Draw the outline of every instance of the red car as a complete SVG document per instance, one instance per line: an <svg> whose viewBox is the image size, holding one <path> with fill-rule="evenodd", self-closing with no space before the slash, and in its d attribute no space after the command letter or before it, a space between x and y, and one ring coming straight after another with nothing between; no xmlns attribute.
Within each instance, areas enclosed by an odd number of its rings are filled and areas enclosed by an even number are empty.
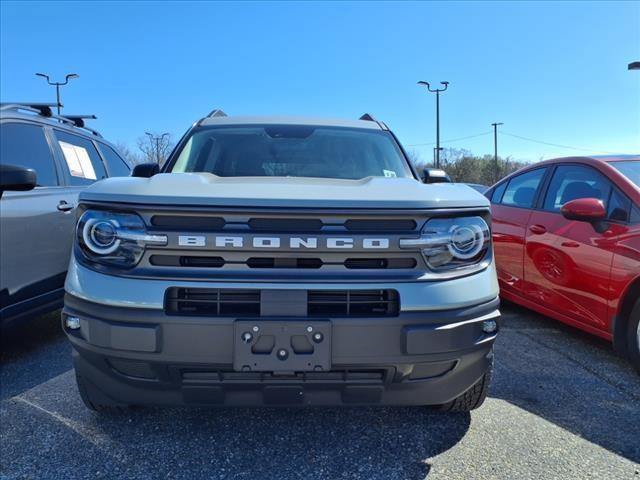
<svg viewBox="0 0 640 480"><path fill-rule="evenodd" d="M494 248L502 298L516 303L611 341L616 349L629 357L634 365L640 369L640 156L622 156L617 158L581 157L561 158L538 163L522 169L499 182L485 193L492 203Z"/></svg>

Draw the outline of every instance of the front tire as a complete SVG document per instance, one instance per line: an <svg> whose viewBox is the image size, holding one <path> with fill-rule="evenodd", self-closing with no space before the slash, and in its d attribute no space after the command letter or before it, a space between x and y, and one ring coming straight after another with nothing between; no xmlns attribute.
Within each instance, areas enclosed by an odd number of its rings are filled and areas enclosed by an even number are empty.
<svg viewBox="0 0 640 480"><path fill-rule="evenodd" d="M488 394L490 384L493 373L493 349L490 354L490 364L485 374L468 390L450 402L436 407L436 410L443 412L469 412L478 408L483 404Z"/></svg>
<svg viewBox="0 0 640 480"><path fill-rule="evenodd" d="M631 363L638 371L640 374L640 299L638 299L631 311L628 324L627 338L628 340L628 356Z"/></svg>

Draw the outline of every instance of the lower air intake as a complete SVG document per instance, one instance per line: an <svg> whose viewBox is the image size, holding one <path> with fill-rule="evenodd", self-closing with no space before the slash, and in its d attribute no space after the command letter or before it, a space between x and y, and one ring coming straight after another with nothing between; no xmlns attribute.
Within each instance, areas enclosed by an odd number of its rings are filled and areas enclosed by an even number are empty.
<svg viewBox="0 0 640 480"><path fill-rule="evenodd" d="M165 312L171 315L225 317L259 317L261 311L262 291L257 289L228 289L184 288L175 287L167 289L165 297ZM397 291L388 289L377 290L307 290L307 317L320 317L324 318L339 317L383 317L398 316L400 309L399 295Z"/></svg>

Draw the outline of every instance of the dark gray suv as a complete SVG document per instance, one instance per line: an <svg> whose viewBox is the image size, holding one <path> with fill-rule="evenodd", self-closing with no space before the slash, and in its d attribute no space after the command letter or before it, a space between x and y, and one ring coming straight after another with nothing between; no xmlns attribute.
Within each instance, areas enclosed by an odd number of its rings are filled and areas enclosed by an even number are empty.
<svg viewBox="0 0 640 480"><path fill-rule="evenodd" d="M68 265L75 222L75 209L80 191L95 181L114 176L128 176L131 168L111 144L107 142L96 132L84 127L84 119L94 116L53 116L50 104L1 104L0 109L0 320L2 327L33 314L42 313L62 306L64 281Z"/></svg>

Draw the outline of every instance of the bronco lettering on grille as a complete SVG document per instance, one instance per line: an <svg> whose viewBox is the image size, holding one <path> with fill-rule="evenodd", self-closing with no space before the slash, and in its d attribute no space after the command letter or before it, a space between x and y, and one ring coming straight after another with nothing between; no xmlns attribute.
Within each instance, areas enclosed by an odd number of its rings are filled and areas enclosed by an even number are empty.
<svg viewBox="0 0 640 480"><path fill-rule="evenodd" d="M355 248L372 249L389 249L390 242L388 238L361 238L357 239L349 237L329 237L325 238L311 237L267 237L263 236L250 238L239 236L216 236L209 238L202 236L181 236L177 237L179 246L186 247L204 247L210 244L218 248L240 248L247 247L271 249L287 246L291 249L316 249L320 248L333 249L351 249Z"/></svg>

